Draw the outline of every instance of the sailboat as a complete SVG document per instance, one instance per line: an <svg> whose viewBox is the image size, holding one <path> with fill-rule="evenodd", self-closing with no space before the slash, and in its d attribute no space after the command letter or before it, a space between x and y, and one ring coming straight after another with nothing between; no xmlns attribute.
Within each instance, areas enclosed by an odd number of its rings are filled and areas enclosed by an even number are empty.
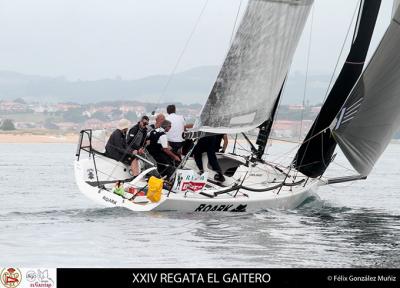
<svg viewBox="0 0 400 288"><path fill-rule="evenodd" d="M399 127L400 123L400 56L396 49L400 43L400 10L396 8L389 26L368 65L364 65L371 40L381 1L361 1L357 21L349 54L316 119L290 165L284 167L268 162L264 154L296 47L313 3L313 0L284 0L278 1L250 0L213 88L192 131L185 134L186 138L197 139L217 134L244 134L255 129L260 130L255 145L247 138L252 148L251 155L241 155L234 153L218 153L218 159L225 177L225 182L213 182L214 171L207 168L204 175L198 175L194 161L187 156L175 172L174 185L160 187L158 197L148 197L152 177L157 167L147 159L140 157L143 164L142 173L133 180L126 165L108 158L98 149L94 148L95 130L81 130L74 167L77 185L83 194L100 204L109 207L124 207L133 211L233 212L249 212L264 209L294 209L317 191L320 186L365 179ZM325 171L334 158L333 154L338 145L357 173L353 176L323 177ZM113 188L116 181L123 181L131 193L115 194Z"/></svg>

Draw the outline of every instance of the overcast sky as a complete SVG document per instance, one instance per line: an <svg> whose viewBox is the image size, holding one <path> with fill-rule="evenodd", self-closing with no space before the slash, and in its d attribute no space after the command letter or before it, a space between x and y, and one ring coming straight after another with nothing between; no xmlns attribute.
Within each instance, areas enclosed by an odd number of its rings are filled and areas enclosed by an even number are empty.
<svg viewBox="0 0 400 288"><path fill-rule="evenodd" d="M120 77L124 79L134 79L156 74L169 74L173 69L205 4L207 4L197 28L177 69L178 72L194 67L206 65L221 65L227 51L239 4L243 13L247 0L75 0L0 0L0 70L14 71L29 74L58 77L63 76L71 80L89 80ZM305 71L308 43L312 32L310 71L331 71L335 62L353 14L358 4L358 0L315 0L313 11L306 27L294 61L292 70ZM392 0L384 0L375 37L379 38L388 25L392 7ZM313 18L312 31L310 24ZM374 46L378 43L375 39Z"/></svg>

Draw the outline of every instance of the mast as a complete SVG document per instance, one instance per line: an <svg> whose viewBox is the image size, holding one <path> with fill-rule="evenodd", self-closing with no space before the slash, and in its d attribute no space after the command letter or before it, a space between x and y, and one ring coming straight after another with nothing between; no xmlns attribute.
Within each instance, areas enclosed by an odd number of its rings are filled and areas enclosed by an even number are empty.
<svg viewBox="0 0 400 288"><path fill-rule="evenodd" d="M258 145L258 149L256 153L256 158L257 160L261 160L263 155L264 155L265 150L270 134L272 128L273 122L274 121L279 104L283 89L286 79L285 79L284 83L283 83L277 99L276 100L272 111L270 116L268 120L267 120L259 126L259 132L257 137L256 144Z"/></svg>
<svg viewBox="0 0 400 288"><path fill-rule="evenodd" d="M330 126L346 100L348 96L361 74L367 54L381 3L381 0L363 0L361 2L356 26L350 51L339 75L317 117L299 149L294 160L294 167L304 175L315 178L320 176L324 173L330 162L336 146L336 142L332 135Z"/></svg>

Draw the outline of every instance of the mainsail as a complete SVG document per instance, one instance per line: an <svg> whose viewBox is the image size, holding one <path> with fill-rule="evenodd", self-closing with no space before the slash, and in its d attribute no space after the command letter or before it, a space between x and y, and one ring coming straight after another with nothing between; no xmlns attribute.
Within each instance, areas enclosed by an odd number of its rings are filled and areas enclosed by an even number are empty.
<svg viewBox="0 0 400 288"><path fill-rule="evenodd" d="M380 0L369 1L365 0L360 3L360 8L351 48L346 60L320 112L304 140L296 155L294 162L294 166L297 170L310 177L318 177L324 173L330 162L336 146L336 142L332 135L329 127L334 120L362 72L375 25L381 2Z"/></svg>
<svg viewBox="0 0 400 288"><path fill-rule="evenodd" d="M354 168L363 176L367 176L380 156L387 146L400 125L400 55L399 51L400 43L400 9L398 8L381 42L371 60L342 109L340 113L333 133L340 147Z"/></svg>
<svg viewBox="0 0 400 288"><path fill-rule="evenodd" d="M214 133L238 133L248 131L257 127L269 119L290 66L299 39L303 29L312 4L313 0L250 0L247 8L224 63L207 101L203 108L200 118L195 127L200 131Z"/></svg>
<svg viewBox="0 0 400 288"><path fill-rule="evenodd" d="M392 14L392 18L396 12L399 5L400 4L400 0L394 0L393 3Z"/></svg>

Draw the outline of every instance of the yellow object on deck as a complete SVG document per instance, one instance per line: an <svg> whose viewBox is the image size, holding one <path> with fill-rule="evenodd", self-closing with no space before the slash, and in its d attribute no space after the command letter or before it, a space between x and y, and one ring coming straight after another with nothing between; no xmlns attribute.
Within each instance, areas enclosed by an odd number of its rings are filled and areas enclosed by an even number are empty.
<svg viewBox="0 0 400 288"><path fill-rule="evenodd" d="M161 198L161 196L163 185L163 180L155 177L153 176L151 176L148 182L148 186L147 197L151 202L159 202Z"/></svg>

